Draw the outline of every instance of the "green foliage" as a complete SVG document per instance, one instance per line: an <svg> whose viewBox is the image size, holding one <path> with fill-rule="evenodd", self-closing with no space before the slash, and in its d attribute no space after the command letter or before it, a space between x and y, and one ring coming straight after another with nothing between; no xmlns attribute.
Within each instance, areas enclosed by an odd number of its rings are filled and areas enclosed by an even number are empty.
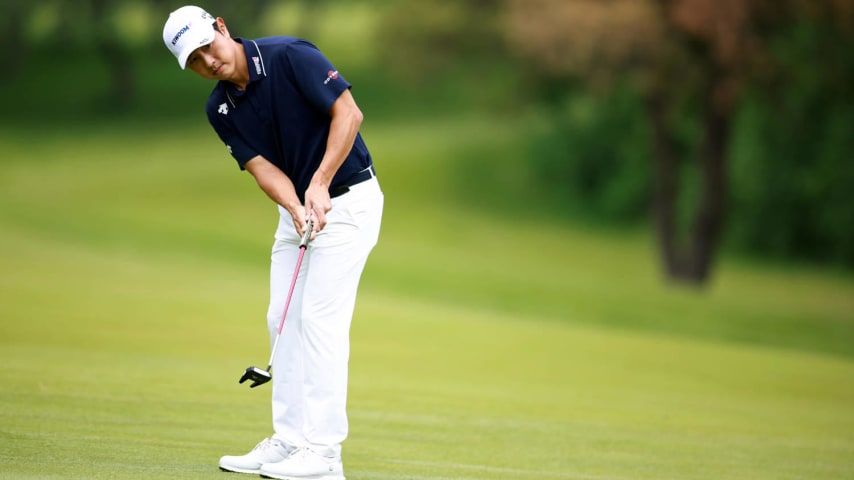
<svg viewBox="0 0 854 480"><path fill-rule="evenodd" d="M732 152L732 214L730 226L730 241L739 248L756 254L832 262L854 268L854 136L851 129L854 124L854 59L849 53L854 47L852 39L809 25L801 25L788 35L777 40L778 54L784 61L783 82L770 90L753 92L740 116Z"/></svg>
<svg viewBox="0 0 854 480"><path fill-rule="evenodd" d="M446 193L467 204L529 209L534 201L553 218L635 226L646 217L652 180L649 131L639 98L624 86L605 96L584 88L583 84L549 77L508 56L501 31L501 3L494 0L363 1L355 2L230 2L218 0L205 5L225 17L241 36L281 33L309 34L344 72L370 123L386 121L411 122L463 112L472 120L482 117L502 122L508 117L525 118L485 143L458 145L445 130L422 132L433 143L444 144L441 154L456 161ZM854 111L854 48L850 36L816 26L802 25L778 37L773 56L783 60L783 72L773 83L759 77L740 111L730 150L730 212L726 229L727 244L747 254L854 265L854 170L852 166ZM136 120L196 122L210 85L179 69L160 43L159 32L165 12L174 7L160 0L140 0L67 2L13 3L2 20L21 47L7 50L9 73L2 80L8 95L0 123L33 123L48 128L66 128L69 123ZM682 225L696 202L696 173L691 162L700 131L689 112L674 120L683 179L679 208ZM94 42L123 25L116 37L128 54L118 60L95 49ZM116 82L116 68L133 67L133 82ZM696 108L694 96L684 91L686 110ZM546 98L549 107L531 106ZM96 16L96 5L100 5L103 22Z"/></svg>
<svg viewBox="0 0 854 480"><path fill-rule="evenodd" d="M546 127L531 138L530 165L537 183L560 209L571 216L609 221L637 221L647 213L651 177L649 139L649 132L645 125L639 98L628 89L618 89L605 96L596 96L583 92L572 93L554 110Z"/></svg>
<svg viewBox="0 0 854 480"><path fill-rule="evenodd" d="M482 78L489 76L487 69L503 52L500 47L501 37L497 26L499 1L494 0L426 0L396 2L383 13L381 25L378 35L382 50L381 57L384 64L399 77L422 86L438 81L442 81L445 74L461 66L468 69L470 75Z"/></svg>
<svg viewBox="0 0 854 480"><path fill-rule="evenodd" d="M804 24L777 38L775 54L782 61L783 69L768 88L768 78L757 78L733 125L733 140L729 153L730 200L725 237L729 246L752 255L833 263L850 268L854 266L854 156L854 135L850 135L854 119L854 57L847 54L854 46L850 36ZM637 221L645 214L650 188L649 134L638 98L623 88L600 98L584 92L567 93L564 102L550 113L551 123L531 138L531 163L537 182L569 217L621 223ZM672 121L679 138L680 182L678 217L683 229L696 202L697 173L690 165L699 139L695 122L689 112Z"/></svg>

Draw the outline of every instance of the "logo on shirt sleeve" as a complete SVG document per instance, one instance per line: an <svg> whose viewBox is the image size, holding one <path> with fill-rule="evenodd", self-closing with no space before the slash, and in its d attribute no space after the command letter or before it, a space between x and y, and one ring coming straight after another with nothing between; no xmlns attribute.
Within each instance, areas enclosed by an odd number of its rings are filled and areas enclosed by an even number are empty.
<svg viewBox="0 0 854 480"><path fill-rule="evenodd" d="M339 73L336 69L335 71L330 70L329 72L328 70L328 75L325 81L324 80L324 85L327 85L330 81L335 80L339 78Z"/></svg>
<svg viewBox="0 0 854 480"><path fill-rule="evenodd" d="M228 113L228 107L226 103L224 103L220 105L218 109L218 113L225 115L229 114Z"/></svg>

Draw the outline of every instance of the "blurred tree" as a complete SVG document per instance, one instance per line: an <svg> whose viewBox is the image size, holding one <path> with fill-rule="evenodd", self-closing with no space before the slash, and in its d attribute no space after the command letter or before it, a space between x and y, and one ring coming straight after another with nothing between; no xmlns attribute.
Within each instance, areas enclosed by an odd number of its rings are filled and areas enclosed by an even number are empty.
<svg viewBox="0 0 854 480"><path fill-rule="evenodd" d="M794 26L790 32L771 43L777 57L776 68L764 75L769 79L750 88L739 116L730 156L731 170L731 211L727 237L732 247L766 256L815 260L854 268L854 169L854 137L851 132L854 121L854 54L854 37L850 29L826 28L826 24L844 21L844 15L837 14L822 21L811 21Z"/></svg>
<svg viewBox="0 0 854 480"><path fill-rule="evenodd" d="M773 70L773 57L769 53L769 41L779 29L809 16L835 15L851 19L851 0L808 1L804 0L598 0L506 0L506 31L510 49L546 77L584 78L594 90L606 91L627 77L643 97L647 121L651 129L654 174L653 213L664 270L670 279L702 285L709 277L725 221L727 185L726 162L733 122L745 83ZM684 233L678 219L681 175L679 164L686 155L696 159L698 190L690 224ZM685 121L695 122L700 128L688 153L684 153Z"/></svg>
<svg viewBox="0 0 854 480"><path fill-rule="evenodd" d="M136 92L135 73L132 51L126 43L120 40L116 30L121 27L110 21L117 8L121 7L124 2L120 0L91 0L91 16L94 45L102 60L108 67L110 74L110 89L107 93L107 100L111 106L120 110L129 106ZM76 6L79 10L79 2L75 2Z"/></svg>
<svg viewBox="0 0 854 480"><path fill-rule="evenodd" d="M5 75L0 79L0 83L12 80L19 73L27 58L30 47L28 43L23 41L25 20L32 9L32 2L28 2L16 0L0 0L0 38L7 47L0 52L0 61L5 68Z"/></svg>
<svg viewBox="0 0 854 480"><path fill-rule="evenodd" d="M433 84L449 71L461 65L478 75L484 75L483 71L471 67L475 64L488 68L497 55L503 53L499 47L501 38L496 25L502 0L420 0L416 1L398 1L389 6L379 33L383 49L384 64L398 76L415 85Z"/></svg>
<svg viewBox="0 0 854 480"><path fill-rule="evenodd" d="M112 108L121 109L128 107L136 95L136 69L138 54L143 51L163 48L160 33L168 13L181 5L171 0L53 0L47 3L30 2L26 0L0 0L0 37L14 47L5 49L0 58L11 73L7 78L13 76L28 59L32 41L27 35L26 27L45 12L54 13L57 20L51 26L51 31L41 33L45 37L38 48L61 50L66 54L82 56L89 52L95 52L108 69L110 77L110 88L105 94L105 100ZM208 0L202 3L211 14L224 17L248 36L253 36L252 26L256 25L272 3L268 0L256 0L237 2L222 0ZM136 24L138 39L132 39L128 32L130 23Z"/></svg>

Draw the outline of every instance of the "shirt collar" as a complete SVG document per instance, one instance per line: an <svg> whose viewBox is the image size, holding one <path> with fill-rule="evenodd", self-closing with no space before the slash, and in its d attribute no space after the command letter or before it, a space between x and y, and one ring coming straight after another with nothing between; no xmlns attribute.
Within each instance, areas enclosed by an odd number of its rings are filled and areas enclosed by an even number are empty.
<svg viewBox="0 0 854 480"><path fill-rule="evenodd" d="M262 54L256 41L239 37L234 37L234 40L243 45L247 63L247 68L249 72L249 81L247 85L266 77L266 68ZM246 92L246 90L238 90L236 86L230 82L221 81L220 83L224 85L226 95L234 108L237 108L237 102Z"/></svg>
<svg viewBox="0 0 854 480"><path fill-rule="evenodd" d="M247 39L236 37L235 40L241 43L244 47L244 52L246 56L248 71L249 69L250 83L266 77L266 67L264 63L264 59L259 47L255 40Z"/></svg>

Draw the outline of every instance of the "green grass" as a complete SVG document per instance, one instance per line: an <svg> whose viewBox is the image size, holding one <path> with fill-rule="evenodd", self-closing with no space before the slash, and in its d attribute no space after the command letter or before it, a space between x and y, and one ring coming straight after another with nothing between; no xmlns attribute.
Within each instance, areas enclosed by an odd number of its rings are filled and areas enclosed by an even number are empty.
<svg viewBox="0 0 854 480"><path fill-rule="evenodd" d="M852 278L816 270L761 266L724 258L709 289L701 292L666 285L659 277L650 237L643 232L602 232L497 209L486 213L468 205L459 185L445 181L458 151L470 151L497 138L513 149L508 126L471 118L416 125L365 125L388 201L381 240L366 270L352 333L350 406L351 434L343 449L348 479L841 479L854 477L854 286ZM9 128L0 133L4 153L0 194L0 479L226 478L215 468L219 455L242 453L269 432L269 390L249 390L235 381L247 364L264 362L268 256L276 212L246 173L240 174L204 125L172 133L133 126L72 129L47 135Z"/></svg>

